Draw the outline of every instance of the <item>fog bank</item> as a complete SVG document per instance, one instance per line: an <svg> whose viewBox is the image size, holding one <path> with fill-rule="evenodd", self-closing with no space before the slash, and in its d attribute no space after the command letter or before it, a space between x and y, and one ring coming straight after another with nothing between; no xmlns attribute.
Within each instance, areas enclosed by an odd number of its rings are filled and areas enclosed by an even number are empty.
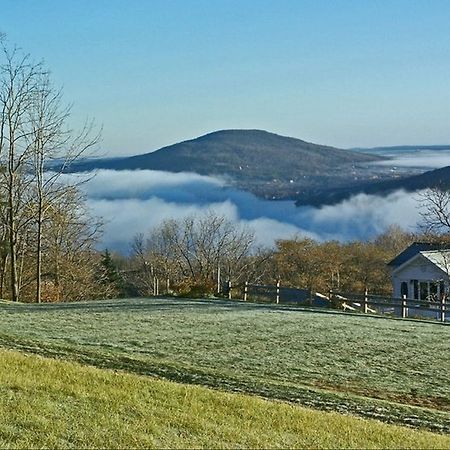
<svg viewBox="0 0 450 450"><path fill-rule="evenodd" d="M269 246L273 245L276 239L304 236L323 241L333 239L341 241L370 238L382 232L391 224L397 224L406 230L414 229L419 219L416 196L400 190L384 197L360 194L333 206L313 207L296 207L292 201L270 201L260 199L249 193L228 187L223 180L190 173L173 173L146 170L126 171L100 170L96 176L83 186L88 198L88 203L93 213L105 219L105 232L100 246L127 253L132 239L138 233L145 233L165 220L171 218L177 219L194 214L203 214L210 210L227 217L232 221L250 226L254 230L259 244Z"/></svg>

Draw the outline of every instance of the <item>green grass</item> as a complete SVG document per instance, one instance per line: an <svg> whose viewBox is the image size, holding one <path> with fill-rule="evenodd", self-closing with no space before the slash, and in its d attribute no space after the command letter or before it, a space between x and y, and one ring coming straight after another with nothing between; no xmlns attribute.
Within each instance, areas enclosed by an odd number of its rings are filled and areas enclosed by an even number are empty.
<svg viewBox="0 0 450 450"><path fill-rule="evenodd" d="M7 351L0 351L0 448L7 448L188 448L434 448L450 448L450 437L385 424L372 420L359 419L338 414L315 411L246 395L223 393L204 388L151 379L147 377L99 369Z"/></svg>
<svg viewBox="0 0 450 450"><path fill-rule="evenodd" d="M333 410L443 432L450 432L450 329L447 325L295 310L271 306L213 301L133 299L79 304L38 305L0 305L0 345L45 355L75 360L93 365L160 377L185 383L200 384L225 390L252 393L269 398L286 400L324 410Z"/></svg>

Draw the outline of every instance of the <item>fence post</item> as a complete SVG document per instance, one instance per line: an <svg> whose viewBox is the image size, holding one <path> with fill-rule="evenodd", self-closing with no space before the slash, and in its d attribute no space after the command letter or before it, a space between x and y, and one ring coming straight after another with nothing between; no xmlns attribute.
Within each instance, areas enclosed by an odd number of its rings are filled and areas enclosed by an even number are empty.
<svg viewBox="0 0 450 450"><path fill-rule="evenodd" d="M368 290L366 287L364 297L363 310L364 314L367 314L368 312Z"/></svg>
<svg viewBox="0 0 450 450"><path fill-rule="evenodd" d="M408 314L407 307L407 302L406 295L403 295L402 300L402 318L406 318Z"/></svg>
<svg viewBox="0 0 450 450"><path fill-rule="evenodd" d="M154 277L154 296L158 296L159 294L159 281L157 277Z"/></svg>
<svg viewBox="0 0 450 450"><path fill-rule="evenodd" d="M166 294L169 294L170 288L170 282L169 277L167 277L166 282Z"/></svg>
<svg viewBox="0 0 450 450"><path fill-rule="evenodd" d="M228 295L228 299L232 299L232 295L231 290L232 286L231 285L231 280L228 280L227 285Z"/></svg>
<svg viewBox="0 0 450 450"><path fill-rule="evenodd" d="M440 316L441 322L445 322L445 303L446 297L447 296L443 295L441 301L441 309Z"/></svg>
<svg viewBox="0 0 450 450"><path fill-rule="evenodd" d="M248 283L249 282L245 281L244 290L244 301L247 301L248 297Z"/></svg>
<svg viewBox="0 0 450 450"><path fill-rule="evenodd" d="M276 303L279 304L280 298L280 280L277 280L276 285Z"/></svg>

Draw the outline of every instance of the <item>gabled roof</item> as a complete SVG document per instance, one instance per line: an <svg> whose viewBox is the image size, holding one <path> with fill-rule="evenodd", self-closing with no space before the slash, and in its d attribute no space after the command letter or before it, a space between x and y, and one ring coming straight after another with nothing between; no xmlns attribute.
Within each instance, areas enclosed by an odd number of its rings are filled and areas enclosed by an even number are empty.
<svg viewBox="0 0 450 450"><path fill-rule="evenodd" d="M426 258L447 274L450 274L450 249L442 249L444 250L422 251L419 253Z"/></svg>
<svg viewBox="0 0 450 450"><path fill-rule="evenodd" d="M415 242L398 255L391 261L387 265L395 268L400 266L412 258L419 253L425 251L432 251L445 249L445 247L443 248L442 244L436 244L424 242Z"/></svg>
<svg viewBox="0 0 450 450"><path fill-rule="evenodd" d="M401 271L406 267L412 264L418 260L422 260L422 261L433 265L443 273L443 275L450 276L450 249L439 249L441 250L436 250L420 251L414 255L408 260L404 261L401 265L392 267L392 275L393 275Z"/></svg>

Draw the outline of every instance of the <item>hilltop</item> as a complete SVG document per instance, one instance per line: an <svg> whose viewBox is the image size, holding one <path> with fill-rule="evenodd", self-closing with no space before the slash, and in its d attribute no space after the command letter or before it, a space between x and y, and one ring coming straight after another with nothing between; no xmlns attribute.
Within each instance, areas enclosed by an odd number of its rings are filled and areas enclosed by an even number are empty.
<svg viewBox="0 0 450 450"><path fill-rule="evenodd" d="M368 163L384 159L381 156L316 144L291 137L287 137L261 130L224 130L214 132L189 140L164 147L156 151L130 157L82 161L72 168L71 171L89 171L95 169L130 170L144 169L177 172L187 171L204 175L223 176L232 180L238 186L263 197L278 198L293 196L300 190L320 184L327 178L334 185L348 184L350 178L361 170L366 169Z"/></svg>

